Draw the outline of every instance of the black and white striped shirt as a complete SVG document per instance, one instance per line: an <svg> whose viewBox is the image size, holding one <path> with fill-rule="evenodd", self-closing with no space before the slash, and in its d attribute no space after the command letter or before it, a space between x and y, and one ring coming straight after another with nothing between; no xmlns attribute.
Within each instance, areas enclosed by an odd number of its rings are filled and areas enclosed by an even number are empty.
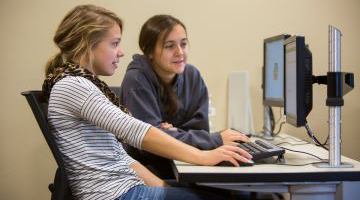
<svg viewBox="0 0 360 200"><path fill-rule="evenodd" d="M49 102L48 117L51 128L63 157L66 169L73 195L78 199L115 199L133 187L144 183L129 166L136 161L128 156L117 139L118 138L122 141L140 149L144 137L150 126L124 113L116 106L111 102L107 98L92 82L82 77L69 77L64 78L55 84L51 92Z"/></svg>

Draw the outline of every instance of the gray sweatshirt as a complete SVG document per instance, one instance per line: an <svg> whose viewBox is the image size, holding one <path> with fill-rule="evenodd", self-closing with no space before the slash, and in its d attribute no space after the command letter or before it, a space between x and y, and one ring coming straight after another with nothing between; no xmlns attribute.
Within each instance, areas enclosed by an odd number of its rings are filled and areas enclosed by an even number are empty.
<svg viewBox="0 0 360 200"><path fill-rule="evenodd" d="M213 149L223 144L220 134L218 133L209 134L208 107L208 93L206 85L199 72L194 66L187 64L183 73L177 75L172 88L176 93L179 105L177 112L173 118L166 121L176 127L177 131L161 129L178 140L200 149L205 150ZM156 75L148 60L142 55L137 54L133 56L133 60L128 67L121 86L120 100L123 105L128 108L134 117L159 128L160 124L164 122L164 106L160 96L160 84Z"/></svg>

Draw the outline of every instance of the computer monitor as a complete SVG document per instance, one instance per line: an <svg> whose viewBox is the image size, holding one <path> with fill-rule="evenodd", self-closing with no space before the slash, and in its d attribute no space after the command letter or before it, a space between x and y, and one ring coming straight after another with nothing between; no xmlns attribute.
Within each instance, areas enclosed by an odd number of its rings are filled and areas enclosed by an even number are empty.
<svg viewBox="0 0 360 200"><path fill-rule="evenodd" d="M310 112L312 108L312 55L309 49L305 44L305 38L302 36L292 36L284 41L285 55L285 98L284 113L286 117L286 122L296 127L300 127L306 125L306 118Z"/></svg>
<svg viewBox="0 0 360 200"><path fill-rule="evenodd" d="M290 35L284 34L280 35L264 39L264 56L263 63L264 61L263 68L263 105L273 107L283 107L284 103L284 40L290 37Z"/></svg>

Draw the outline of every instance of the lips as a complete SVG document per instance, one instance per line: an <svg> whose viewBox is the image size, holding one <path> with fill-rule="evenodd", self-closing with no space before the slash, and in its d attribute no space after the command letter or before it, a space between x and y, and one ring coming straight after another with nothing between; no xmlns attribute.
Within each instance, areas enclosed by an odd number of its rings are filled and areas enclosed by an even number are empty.
<svg viewBox="0 0 360 200"><path fill-rule="evenodd" d="M176 61L172 62L178 64L184 62L183 60L178 60L180 61Z"/></svg>
<svg viewBox="0 0 360 200"><path fill-rule="evenodd" d="M112 62L113 67L115 68L119 67L117 66L118 62L119 61L115 62Z"/></svg>

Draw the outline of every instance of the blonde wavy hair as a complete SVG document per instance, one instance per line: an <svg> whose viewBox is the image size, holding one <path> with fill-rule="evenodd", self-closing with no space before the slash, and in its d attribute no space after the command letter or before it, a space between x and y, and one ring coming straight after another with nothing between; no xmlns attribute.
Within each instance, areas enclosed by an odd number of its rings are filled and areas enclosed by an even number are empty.
<svg viewBox="0 0 360 200"><path fill-rule="evenodd" d="M45 74L46 76L53 72L54 68L61 66L66 62L73 62L78 64L83 67L86 65L91 68L93 59L92 50L101 39L106 35L108 31L114 24L118 24L122 32L123 25L122 20L114 13L104 8L93 5L79 5L74 8L64 17L56 31L53 41L61 51L51 58L50 58L45 67Z"/></svg>

